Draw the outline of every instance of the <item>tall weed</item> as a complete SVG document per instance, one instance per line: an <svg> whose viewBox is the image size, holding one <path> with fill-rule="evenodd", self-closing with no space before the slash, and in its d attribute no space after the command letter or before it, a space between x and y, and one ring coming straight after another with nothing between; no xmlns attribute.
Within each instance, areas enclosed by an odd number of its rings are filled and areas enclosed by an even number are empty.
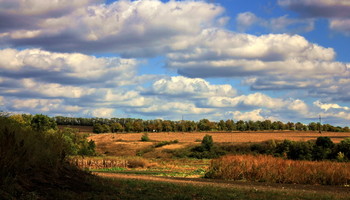
<svg viewBox="0 0 350 200"><path fill-rule="evenodd" d="M244 180L262 182L282 183L299 184L310 184L333 185L346 185L350 183L350 163L343 163L323 161L321 162L301 161L287 160L266 155L252 156L254 155L237 155L233 156L226 156L213 160L206 175L207 178L215 178L231 180Z"/></svg>

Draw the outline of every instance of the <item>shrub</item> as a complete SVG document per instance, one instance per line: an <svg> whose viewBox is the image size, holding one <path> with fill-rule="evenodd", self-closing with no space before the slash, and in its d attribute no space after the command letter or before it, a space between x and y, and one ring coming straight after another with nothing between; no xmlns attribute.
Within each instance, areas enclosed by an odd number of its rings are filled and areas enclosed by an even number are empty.
<svg viewBox="0 0 350 200"><path fill-rule="evenodd" d="M97 123L93 125L93 132L96 133L106 133L110 132L110 127L108 125L104 124L100 125L102 124Z"/></svg>
<svg viewBox="0 0 350 200"><path fill-rule="evenodd" d="M77 129L67 128L66 128L61 131L60 131L56 134L62 134L62 138L65 140L66 144L67 154L72 155L82 155L91 156L96 155L95 150L95 146L96 148L95 142L91 140L89 142L87 139L87 135L79 133Z"/></svg>
<svg viewBox="0 0 350 200"><path fill-rule="evenodd" d="M310 142L292 142L290 146L289 145L289 150L287 153L288 158L294 160L312 160L313 156L312 154L313 148L313 144Z"/></svg>
<svg viewBox="0 0 350 200"><path fill-rule="evenodd" d="M332 141L329 137L318 137L316 141L316 145L321 147L324 148L332 148L334 147L334 143Z"/></svg>
<svg viewBox="0 0 350 200"><path fill-rule="evenodd" d="M251 146L251 151L261 154L273 154L276 150L276 146L277 148L276 142L273 140L269 140L264 142L253 144Z"/></svg>
<svg viewBox="0 0 350 200"><path fill-rule="evenodd" d="M174 144L178 143L178 140L175 140L171 141L163 141L155 144L154 147L156 148L161 147L167 145Z"/></svg>
<svg viewBox="0 0 350 200"><path fill-rule="evenodd" d="M191 149L191 153L188 154L188 157L196 158L198 159L209 158L207 159L214 158L218 158L218 157L226 154L226 151L225 151L221 148L217 146L214 146L214 142L211 135L205 135L200 146L197 146Z"/></svg>
<svg viewBox="0 0 350 200"><path fill-rule="evenodd" d="M290 145L291 147L293 143L291 142L293 141L287 140L282 141L284 142L279 143L276 145L275 154L279 156L286 157L288 152L289 152L290 148Z"/></svg>
<svg viewBox="0 0 350 200"><path fill-rule="evenodd" d="M149 139L148 133L144 133L141 137L141 141L150 141L150 137Z"/></svg>
<svg viewBox="0 0 350 200"><path fill-rule="evenodd" d="M130 168L144 168L148 166L149 164L147 160L140 158L136 158L132 159L128 159L127 162L127 167Z"/></svg>
<svg viewBox="0 0 350 200"><path fill-rule="evenodd" d="M337 146L338 152L343 152L345 156L349 161L350 159L350 138L345 138L347 139L342 140L338 146L338 148Z"/></svg>
<svg viewBox="0 0 350 200"><path fill-rule="evenodd" d="M213 140L211 135L205 135L203 138L202 142L201 144L204 150L209 151L210 151L214 144Z"/></svg>

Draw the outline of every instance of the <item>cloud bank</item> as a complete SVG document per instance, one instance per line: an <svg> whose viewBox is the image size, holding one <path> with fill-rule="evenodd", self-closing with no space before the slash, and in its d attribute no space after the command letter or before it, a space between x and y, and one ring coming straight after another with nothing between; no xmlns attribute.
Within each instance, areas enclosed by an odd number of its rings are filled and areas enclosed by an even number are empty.
<svg viewBox="0 0 350 200"><path fill-rule="evenodd" d="M12 0L0 0L0 31L0 110L22 112L95 117L141 117L179 119L184 115L188 119L208 118L214 120L229 118L236 120L261 120L266 119L291 120L311 120L320 113L332 120L343 122L349 118L348 106L341 103L350 101L348 63L336 61L336 50L312 42L297 33L314 30L314 21L320 17L329 19L330 29L348 34L349 6L345 1L315 1L279 0L279 5L300 14L301 19L293 19L286 15L268 20L261 18L250 12L240 13L235 20L239 28L238 32L226 28L229 19L222 6L201 1L174 1L162 2L158 0L122 0L107 4L97 0L43 1L35 0L22 1ZM168 74L152 73L153 63L147 63L147 58L160 57L164 58L164 69L173 72ZM271 34L252 35L243 32L251 27L257 25L273 31ZM301 95L289 96L282 92L277 94L264 93L268 91L301 91L309 95L305 101ZM148 65L147 73L140 73L140 65ZM224 82L238 81L238 85L217 83ZM251 89L243 91L240 89L247 86Z"/></svg>

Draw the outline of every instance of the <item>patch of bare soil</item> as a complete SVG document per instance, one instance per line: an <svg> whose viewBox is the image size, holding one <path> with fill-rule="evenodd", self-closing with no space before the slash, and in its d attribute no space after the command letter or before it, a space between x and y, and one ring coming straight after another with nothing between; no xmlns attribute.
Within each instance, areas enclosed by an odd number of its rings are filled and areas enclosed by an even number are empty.
<svg viewBox="0 0 350 200"><path fill-rule="evenodd" d="M284 191L286 192L291 191L305 193L305 192L323 194L321 193L335 195L341 197L350 197L350 188L341 186L329 186L311 185L289 184L283 184L263 183L253 182L233 181L229 181L214 179L192 178L183 178L165 177L161 177L142 175L125 174L111 173L106 173L96 172L93 174L103 177L118 179L133 179L151 181L161 182L165 182L179 184L190 184L198 186L209 186L229 188L233 188L253 190L272 191Z"/></svg>

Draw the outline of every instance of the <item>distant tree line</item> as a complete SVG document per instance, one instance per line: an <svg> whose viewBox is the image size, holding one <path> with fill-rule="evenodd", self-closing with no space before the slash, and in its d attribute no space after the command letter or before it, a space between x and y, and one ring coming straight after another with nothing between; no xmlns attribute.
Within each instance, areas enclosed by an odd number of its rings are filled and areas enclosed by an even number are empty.
<svg viewBox="0 0 350 200"><path fill-rule="evenodd" d="M180 120L181 121L162 120L158 119L154 120L146 120L130 118L80 118L57 116L52 119L59 125L93 126L93 130L95 133L118 132L183 132L206 131L262 131L267 130L269 131L274 130L279 131L283 130L310 131L344 132L350 132L349 127L333 126L329 124L323 124L312 122L306 125L300 122L295 123L291 122L284 123L280 121L273 121L269 120L259 121L242 121L244 120L234 121L229 119L225 121L221 119L219 122L211 121L207 119L202 119L198 121Z"/></svg>

